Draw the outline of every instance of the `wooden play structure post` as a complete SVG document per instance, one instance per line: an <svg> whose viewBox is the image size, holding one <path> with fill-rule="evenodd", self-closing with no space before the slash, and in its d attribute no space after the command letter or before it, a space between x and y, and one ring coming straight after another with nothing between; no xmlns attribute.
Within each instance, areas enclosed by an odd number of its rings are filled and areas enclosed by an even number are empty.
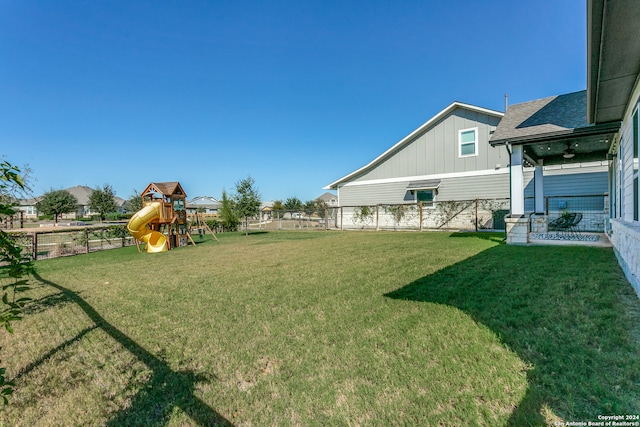
<svg viewBox="0 0 640 427"><path fill-rule="evenodd" d="M199 230L199 234L203 233L202 232L202 228L208 230L216 241L219 241L216 235L208 225L204 219L201 220L197 212L196 211L193 215L193 219L191 224L191 228L195 228ZM202 235L200 237L202 240Z"/></svg>

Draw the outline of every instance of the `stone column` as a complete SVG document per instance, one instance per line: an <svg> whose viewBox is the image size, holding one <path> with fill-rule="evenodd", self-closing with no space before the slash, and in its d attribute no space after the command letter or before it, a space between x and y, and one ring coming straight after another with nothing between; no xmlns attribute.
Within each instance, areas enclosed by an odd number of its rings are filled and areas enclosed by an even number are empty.
<svg viewBox="0 0 640 427"><path fill-rule="evenodd" d="M529 225L529 219L522 216L517 218L506 216L505 221L507 238L506 240L507 244L528 244Z"/></svg>

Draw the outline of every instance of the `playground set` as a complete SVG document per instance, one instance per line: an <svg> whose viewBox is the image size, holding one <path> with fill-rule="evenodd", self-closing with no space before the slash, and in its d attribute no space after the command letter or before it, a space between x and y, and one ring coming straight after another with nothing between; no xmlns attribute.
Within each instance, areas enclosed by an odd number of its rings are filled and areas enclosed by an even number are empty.
<svg viewBox="0 0 640 427"><path fill-rule="evenodd" d="M167 182L155 183L151 182L141 194L143 207L131 217L127 226L129 233L136 239L137 251L141 251L140 242L144 243L148 253L164 252L173 248L188 245L189 241L195 245L195 243L191 237L186 208L186 195L179 182ZM202 228L206 229L217 239L214 233L205 223L201 223L196 215L197 226L199 234L202 235Z"/></svg>

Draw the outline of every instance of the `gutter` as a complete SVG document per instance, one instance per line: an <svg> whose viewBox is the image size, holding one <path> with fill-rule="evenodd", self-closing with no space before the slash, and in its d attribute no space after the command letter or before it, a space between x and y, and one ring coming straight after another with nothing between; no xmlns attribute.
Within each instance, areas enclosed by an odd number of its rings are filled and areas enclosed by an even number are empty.
<svg viewBox="0 0 640 427"><path fill-rule="evenodd" d="M494 147L500 145L519 145L531 143L541 143L554 141L560 139L564 140L581 138L587 136L594 136L602 134L618 132L621 126L621 121L615 121L581 128L567 129L539 134L518 136L507 139L500 139L488 142Z"/></svg>

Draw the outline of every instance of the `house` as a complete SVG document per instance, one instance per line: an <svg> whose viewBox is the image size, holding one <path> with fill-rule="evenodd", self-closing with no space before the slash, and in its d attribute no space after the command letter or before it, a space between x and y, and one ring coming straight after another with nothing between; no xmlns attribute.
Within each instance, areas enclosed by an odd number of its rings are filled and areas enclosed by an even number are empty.
<svg viewBox="0 0 640 427"><path fill-rule="evenodd" d="M221 206L221 202L213 197L209 196L197 196L187 202L186 207L189 214L200 212L206 214L213 215L217 215Z"/></svg>
<svg viewBox="0 0 640 427"><path fill-rule="evenodd" d="M41 199L38 197L35 198L21 199L18 202L19 205L17 209L22 212L25 219L29 219L36 220L38 219L38 212L36 207L36 203Z"/></svg>
<svg viewBox="0 0 640 427"><path fill-rule="evenodd" d="M509 146L503 145L492 146L490 142L503 120L504 113L458 102L454 102L368 164L325 187L337 191L340 207L350 207L382 205L413 204L421 201L423 207L435 209L438 204L477 200L491 201L495 206L486 209L484 227L499 228L504 227L501 220L509 203L510 193L510 161ZM579 195L594 191L602 198L606 190L607 175L605 163L592 162L570 167L566 165L555 165L549 175L546 197ZM527 168L523 173L523 188L531 199L527 202L533 206L533 186L534 168ZM568 106L582 105L582 121L587 120L583 100L587 97L585 93L566 98ZM520 110L537 111L542 103L521 106ZM439 220L433 218L430 222L421 221L428 227L437 226ZM467 223L473 220L468 212L466 217L459 218ZM560 179L565 175L571 175L573 180ZM593 221L592 227L604 226Z"/></svg>
<svg viewBox="0 0 640 427"><path fill-rule="evenodd" d="M89 199L94 190L87 186L76 186L65 189L65 190L77 199L78 203L76 211L68 214L63 214L61 218L69 219L89 217L98 213L91 210L89 206ZM19 210L25 212L25 218L32 219L37 219L39 215L36 206L37 202L40 201L42 196L35 197L37 198L23 199L19 201ZM120 213L124 213L125 200L115 195L114 200L118 208Z"/></svg>
<svg viewBox="0 0 640 427"><path fill-rule="evenodd" d="M366 165L326 186L325 190L337 190L339 206L351 206L429 202L440 200L460 200L480 198L508 197L508 155L506 149L493 149L488 142L504 113L458 102L453 103Z"/></svg>
<svg viewBox="0 0 640 427"><path fill-rule="evenodd" d="M586 120L573 121L574 111L566 107L568 99L579 95L571 94L533 102L546 104L537 111L530 109L524 114L516 108L507 110L504 118L491 140L492 146L509 148L512 202L507 227L507 242L516 244L528 242L531 223L525 214L525 195L524 168L527 163L533 163L535 170L534 180L536 191L535 211L540 213L542 203L540 195L546 189L547 181L544 171L545 165L586 161L606 161L608 197L605 228L613 245L618 260L626 276L640 296L640 197L638 164L640 116L640 3L634 0L587 0L587 90L580 94ZM533 224L546 224L548 218L541 214L541 221Z"/></svg>
<svg viewBox="0 0 640 427"><path fill-rule="evenodd" d="M259 209L260 209L260 219L264 221L273 219L272 218L273 212L274 201L265 201L267 202L262 202Z"/></svg>
<svg viewBox="0 0 640 427"><path fill-rule="evenodd" d="M605 156L608 147L607 143L613 136L616 126L594 126L588 123L586 106L587 92L583 91L554 96L509 106L504 116L490 140L490 144L497 148L507 148L512 158L509 164L520 164L519 170L510 174L510 180L523 180L510 190L512 206L521 210L517 214L526 219L532 213L559 217L563 212L580 210L584 217L580 225L581 229L603 231L605 226L606 198L608 191L608 166ZM516 151L520 157L516 159Z"/></svg>
<svg viewBox="0 0 640 427"><path fill-rule="evenodd" d="M317 202L322 202L328 207L333 207L338 206L338 200L336 195L332 193L328 192L325 192L325 193L318 197L313 200Z"/></svg>
<svg viewBox="0 0 640 427"><path fill-rule="evenodd" d="M82 186L78 185L64 190L73 195L78 201L78 206L74 215L74 213L62 215L65 217L75 216L75 218L79 218L90 217L94 213L98 212L92 212L89 206L89 201L90 197L94 190L87 186Z"/></svg>
<svg viewBox="0 0 640 427"><path fill-rule="evenodd" d="M618 260L629 281L640 296L640 208L640 195L638 166L640 113L640 2L633 0L588 0L587 6L587 110L589 122L596 126L619 123L619 130L610 142L607 153L609 160L609 234Z"/></svg>

